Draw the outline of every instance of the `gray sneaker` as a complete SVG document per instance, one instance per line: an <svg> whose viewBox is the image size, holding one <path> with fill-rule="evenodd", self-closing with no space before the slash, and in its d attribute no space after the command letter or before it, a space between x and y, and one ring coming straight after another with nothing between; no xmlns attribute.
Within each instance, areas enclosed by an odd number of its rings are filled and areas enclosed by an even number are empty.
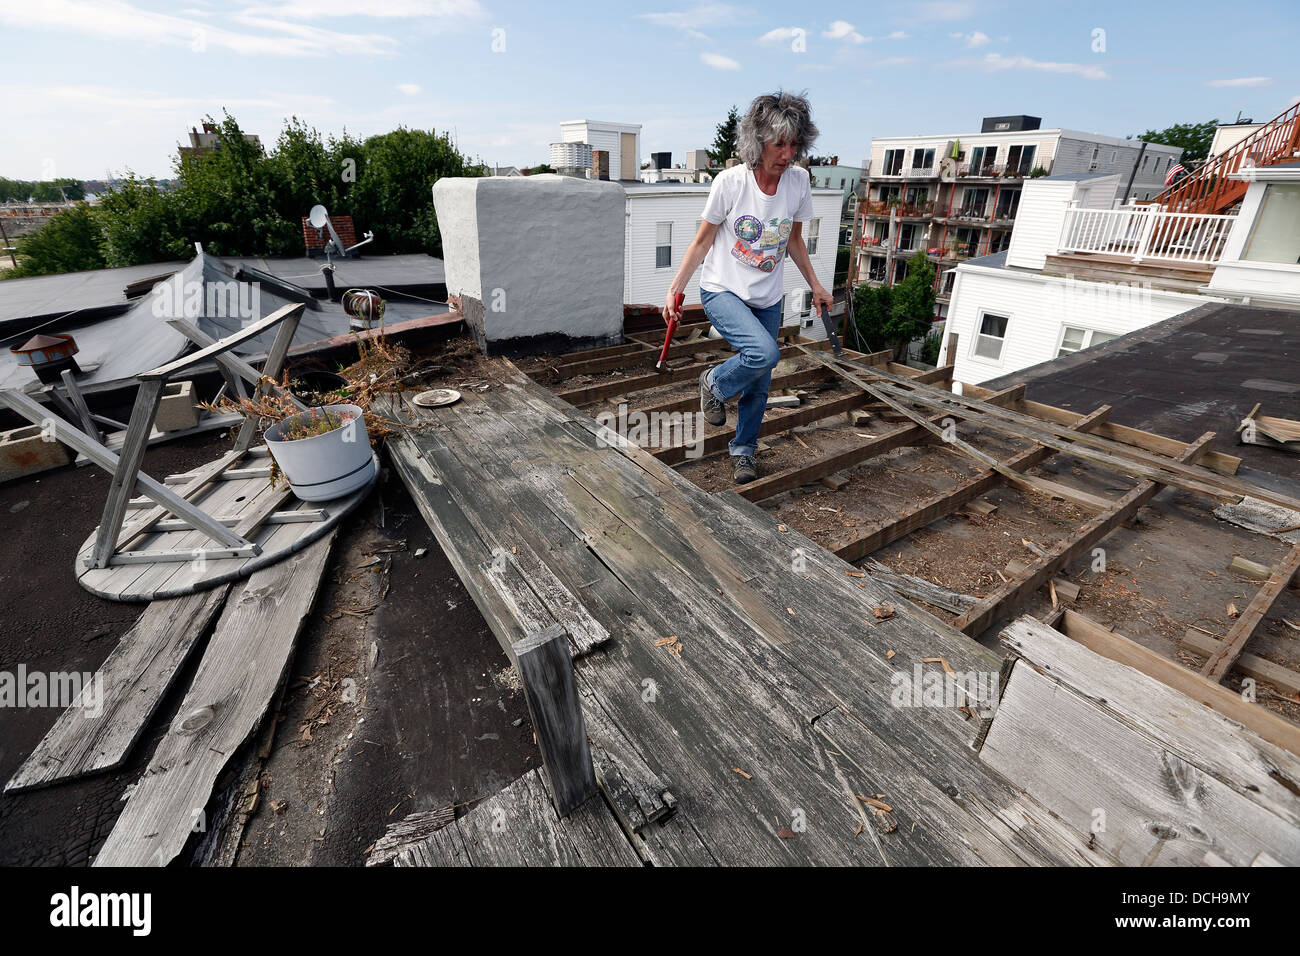
<svg viewBox="0 0 1300 956"><path fill-rule="evenodd" d="M711 369L705 369L701 374L699 381L700 397L700 407L706 421L712 425L723 425L726 421L726 408L724 403L718 400L707 383L707 378Z"/></svg>
<svg viewBox="0 0 1300 956"><path fill-rule="evenodd" d="M750 455L733 456L734 480L737 484L749 483L757 479L758 475L755 458Z"/></svg>

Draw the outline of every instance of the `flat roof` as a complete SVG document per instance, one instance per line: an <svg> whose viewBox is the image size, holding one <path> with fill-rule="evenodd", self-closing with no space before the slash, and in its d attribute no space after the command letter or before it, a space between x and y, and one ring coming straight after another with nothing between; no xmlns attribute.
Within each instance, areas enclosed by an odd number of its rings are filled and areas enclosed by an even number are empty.
<svg viewBox="0 0 1300 956"><path fill-rule="evenodd" d="M1025 382L1033 399L1051 405L1082 409L1111 404L1113 421L1191 443L1206 431L1216 431L1218 447L1242 458L1241 478L1290 494L1294 489L1297 468L1294 455L1262 446L1232 444L1236 429L1257 402L1263 415L1300 420L1300 323L1294 310L1272 307L1210 303L1098 345L981 383L983 387L995 389ZM1269 484L1274 478L1286 482L1281 486Z"/></svg>

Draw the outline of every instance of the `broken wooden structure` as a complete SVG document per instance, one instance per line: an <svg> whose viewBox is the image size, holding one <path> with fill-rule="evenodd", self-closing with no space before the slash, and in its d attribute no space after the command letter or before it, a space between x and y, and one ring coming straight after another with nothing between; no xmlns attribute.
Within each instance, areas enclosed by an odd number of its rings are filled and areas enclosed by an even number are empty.
<svg viewBox="0 0 1300 956"><path fill-rule="evenodd" d="M271 462L265 446L251 447L259 425L254 414L245 414L233 449L215 461L160 482L140 471L165 386L171 377L209 359L219 363L233 396L245 395L243 382L251 384L258 394L275 385L304 306L291 304L217 342L181 318L169 323L201 347L196 351L138 376L140 384L120 452L114 453L96 437L53 415L20 390L0 390L0 402L28 419L51 429L55 437L113 475L100 524L77 554L78 581L91 592L111 600L146 601L177 597L244 577L285 558L322 537L368 494L370 486L321 507L295 500L286 484L279 488L270 482ZM274 328L276 339L260 372L230 352L234 347Z"/></svg>

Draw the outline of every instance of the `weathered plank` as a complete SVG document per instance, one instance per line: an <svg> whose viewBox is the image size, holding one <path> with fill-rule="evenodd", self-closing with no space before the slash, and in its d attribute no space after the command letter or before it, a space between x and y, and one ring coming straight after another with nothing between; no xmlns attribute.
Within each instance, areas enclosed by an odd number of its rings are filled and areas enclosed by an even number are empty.
<svg viewBox="0 0 1300 956"><path fill-rule="evenodd" d="M1080 832L1096 833L1095 843L1126 865L1200 864L1210 849L1235 865L1248 865L1263 851L1291 866L1300 862L1300 829L1251 797L1240 768L1217 766L1211 771L1187 758L1188 729L1163 720L1142 694L1162 691L1158 683L1119 665L1105 675L1105 694L1099 697L1075 688L1023 660L1016 663L979 756ZM1021 630L1050 629L1028 617L1016 623ZM1199 714L1184 707L1183 720L1217 716L1204 707ZM1225 728L1195 730L1201 741L1210 740ZM1210 762L1204 753L1196 755L1204 763Z"/></svg>
<svg viewBox="0 0 1300 956"><path fill-rule="evenodd" d="M225 602L228 587L219 587L200 593L150 604L95 674L102 691L91 713L80 700L64 712L7 784L5 792L42 786L86 774L108 770L123 763L191 652Z"/></svg>
<svg viewBox="0 0 1300 956"><path fill-rule="evenodd" d="M405 849L393 860L397 866L538 866L599 867L638 866L642 864L603 800L591 800L563 819L556 813L551 792L541 772L535 769L415 847Z"/></svg>
<svg viewBox="0 0 1300 956"><path fill-rule="evenodd" d="M1101 703L1113 713L1178 754L1185 761L1222 780L1248 800L1256 803L1300 828L1300 757L1259 735L1251 726L1235 718L1251 709L1267 714L1263 707L1236 699L1245 706L1228 713L1211 705L1231 695L1212 694L1211 704L1202 703L1206 688L1194 697L1127 664L1097 652L1075 639L1027 616L1011 623L1001 634L1002 642L1011 652L1084 697ZM1189 685L1210 683L1188 671ZM1078 633L1078 615L1073 615L1072 628Z"/></svg>
<svg viewBox="0 0 1300 956"><path fill-rule="evenodd" d="M166 865L180 852L207 805L217 777L239 747L261 723L269 703L288 666L299 631L314 602L334 538L333 532L302 551L253 575L231 595L176 718L126 802L126 806L95 859L94 866Z"/></svg>
<svg viewBox="0 0 1300 956"><path fill-rule="evenodd" d="M1247 702L1241 696L1120 634L1107 629L1084 615L1067 609L1061 619L1060 630L1073 640L1102 656L1129 666L1242 724L1266 740L1295 754L1300 754L1300 727L1254 703Z"/></svg>
<svg viewBox="0 0 1300 956"><path fill-rule="evenodd" d="M547 773L555 809L560 817L567 816L595 795L598 789L583 715L564 626L555 625L514 644L516 665L523 685L538 744Z"/></svg>

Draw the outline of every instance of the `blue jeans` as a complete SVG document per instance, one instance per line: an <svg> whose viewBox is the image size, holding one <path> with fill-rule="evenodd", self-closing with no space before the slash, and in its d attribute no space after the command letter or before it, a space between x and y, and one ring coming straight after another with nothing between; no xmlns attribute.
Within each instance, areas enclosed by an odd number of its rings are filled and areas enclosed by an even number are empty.
<svg viewBox="0 0 1300 956"><path fill-rule="evenodd" d="M738 395L736 434L729 444L730 456L754 455L767 402L771 372L781 358L777 340L782 318L781 302L762 309L752 309L733 293L701 290L701 303L712 325L727 342L737 349L737 354L712 369L708 382L716 398L727 401Z"/></svg>

